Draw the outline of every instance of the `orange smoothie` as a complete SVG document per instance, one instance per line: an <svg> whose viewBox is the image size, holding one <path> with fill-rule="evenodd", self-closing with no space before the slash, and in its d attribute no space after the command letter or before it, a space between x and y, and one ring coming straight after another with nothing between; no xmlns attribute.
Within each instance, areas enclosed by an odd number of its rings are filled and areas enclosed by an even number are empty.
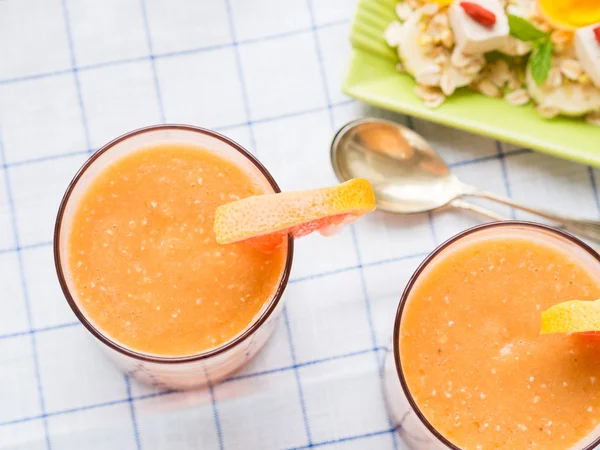
<svg viewBox="0 0 600 450"><path fill-rule="evenodd" d="M556 239L505 231L473 233L431 261L413 287L404 308L400 325L400 360L408 389L424 416L440 434L461 449L569 449L594 432L600 421L600 340L576 335L540 335L541 312L559 302L572 299L589 300L600 298L600 275L597 262L583 251L587 259Z"/></svg>
<svg viewBox="0 0 600 450"><path fill-rule="evenodd" d="M86 317L107 336L121 345L141 353L169 357L189 356L220 346L245 330L274 296L283 274L287 252L286 245L267 255L245 243L218 245L212 229L215 209L221 204L245 197L269 192L267 185L231 161L201 148L182 143L156 145L136 151L117 160L98 174L82 197L75 211L67 243L69 271L77 300Z"/></svg>

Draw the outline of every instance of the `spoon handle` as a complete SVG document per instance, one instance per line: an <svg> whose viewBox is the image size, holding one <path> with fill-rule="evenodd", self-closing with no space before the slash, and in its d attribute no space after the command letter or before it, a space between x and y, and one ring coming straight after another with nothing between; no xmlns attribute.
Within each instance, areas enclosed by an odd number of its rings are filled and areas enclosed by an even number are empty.
<svg viewBox="0 0 600 450"><path fill-rule="evenodd" d="M473 188L465 191L463 195L468 196L472 196L482 198L500 203L530 213L540 216L553 221L562 226L566 229L596 242L600 242L600 220L580 218L562 214L555 213L544 209L536 208L514 201L512 199L488 192L478 190Z"/></svg>
<svg viewBox="0 0 600 450"><path fill-rule="evenodd" d="M454 200L450 203L450 206L470 211L478 214L488 218L494 221L499 221L506 220L506 218L499 214L473 203L458 198Z"/></svg>

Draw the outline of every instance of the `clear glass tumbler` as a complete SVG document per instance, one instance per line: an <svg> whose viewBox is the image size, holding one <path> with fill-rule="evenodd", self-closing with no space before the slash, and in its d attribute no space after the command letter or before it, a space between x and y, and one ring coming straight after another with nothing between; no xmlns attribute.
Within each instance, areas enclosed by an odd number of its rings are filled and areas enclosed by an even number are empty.
<svg viewBox="0 0 600 450"><path fill-rule="evenodd" d="M283 306L282 297L288 281L293 259L293 239L288 237L286 264L276 291L249 326L233 339L219 347L208 350L202 353L183 357L165 357L140 353L128 348L113 340L87 318L81 308L69 273L67 254L67 241L73 216L81 197L98 174L109 165L126 155L146 147L162 143L174 142L191 144L215 153L234 162L243 169L252 174L274 193L281 191L272 176L256 158L238 144L215 132L197 127L181 125L158 125L130 132L112 141L93 154L77 173L67 189L59 208L54 235L54 258L59 281L68 303L79 320L100 343L103 350L122 370L141 381L161 388L180 389L191 389L219 381L239 369L255 356L264 345L273 331Z"/></svg>
<svg viewBox="0 0 600 450"><path fill-rule="evenodd" d="M408 387L402 366L410 363L401 360L399 339L404 307L411 297L411 291L429 265L438 258L443 257L457 246L474 237L480 238L488 235L507 234L529 238L546 240L562 247L566 251L582 261L600 274L600 255L580 240L560 230L539 224L519 221L506 221L489 223L474 227L460 233L442 244L431 253L420 265L411 277L401 297L395 319L391 343L385 357L383 382L384 394L389 415L393 426L411 450L461 450L438 431L427 419L420 410ZM591 450L600 446L600 429L591 434L569 450Z"/></svg>

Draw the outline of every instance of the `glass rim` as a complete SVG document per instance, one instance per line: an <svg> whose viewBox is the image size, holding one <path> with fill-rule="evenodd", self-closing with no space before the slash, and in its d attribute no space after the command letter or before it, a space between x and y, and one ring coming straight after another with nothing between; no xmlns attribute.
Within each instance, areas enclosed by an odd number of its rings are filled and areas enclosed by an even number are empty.
<svg viewBox="0 0 600 450"><path fill-rule="evenodd" d="M63 294L76 317L93 336L108 347L124 355L142 361L163 364L189 363L204 360L223 353L243 342L254 334L271 316L279 304L289 281L294 252L293 237L288 234L286 262L276 291L267 307L260 315L258 319L236 336L222 345L197 354L185 356L171 357L148 354L133 350L120 344L102 332L88 319L79 307L69 289L66 278L60 253L61 243L61 229L67 205L76 186L84 174L98 159L102 155L109 151L116 145L130 138L149 132L175 130L197 133L219 140L237 151L254 165L276 193L281 193L280 188L273 177L260 161L246 149L229 138L217 132L207 129L190 125L178 124L161 124L141 128L128 132L110 141L91 155L78 170L68 185L59 207L55 223L53 245L55 267Z"/></svg>
<svg viewBox="0 0 600 450"><path fill-rule="evenodd" d="M512 226L521 226L544 231L564 239L574 244L592 256L600 264L600 254L580 239L569 233L551 226L529 221L515 220L496 221L477 225L462 231L446 240L432 251L419 265L410 278L401 295L395 318L392 337L393 345L394 359L397 376L404 394L408 401L410 406L420 421L443 445L452 450L463 450L451 442L432 425L419 408L408 387L402 368L400 357L399 339L400 327L403 311L411 291L421 274L434 259L444 250L466 237L484 230ZM581 450L592 450L600 444L600 433L591 443L586 446Z"/></svg>

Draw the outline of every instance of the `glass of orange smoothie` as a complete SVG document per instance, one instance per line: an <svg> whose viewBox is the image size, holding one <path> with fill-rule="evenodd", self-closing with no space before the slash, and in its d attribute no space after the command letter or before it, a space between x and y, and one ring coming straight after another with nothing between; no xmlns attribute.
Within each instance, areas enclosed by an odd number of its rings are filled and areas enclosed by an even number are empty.
<svg viewBox="0 0 600 450"><path fill-rule="evenodd" d="M217 244L213 230L214 212L219 205L253 195L279 192L279 188L270 174L254 157L236 143L214 132L190 126L164 125L137 130L112 141L94 154L79 171L69 186L60 206L55 229L54 251L58 277L67 301L78 318L115 362L125 371L143 381L157 386L179 389L193 388L220 380L247 363L262 347L272 332L282 308L282 297L292 265L293 241L289 237L280 247L267 254L244 242L225 245Z"/></svg>
<svg viewBox="0 0 600 450"><path fill-rule="evenodd" d="M385 359L384 388L389 412L394 426L411 449L545 449L592 449L600 444L600 339L576 334L540 335L541 312L553 305L566 300L592 300L600 298L600 256L583 242L559 230L533 223L511 221L483 225L468 230L448 240L427 257L411 278L402 296L396 316L391 347Z"/></svg>

